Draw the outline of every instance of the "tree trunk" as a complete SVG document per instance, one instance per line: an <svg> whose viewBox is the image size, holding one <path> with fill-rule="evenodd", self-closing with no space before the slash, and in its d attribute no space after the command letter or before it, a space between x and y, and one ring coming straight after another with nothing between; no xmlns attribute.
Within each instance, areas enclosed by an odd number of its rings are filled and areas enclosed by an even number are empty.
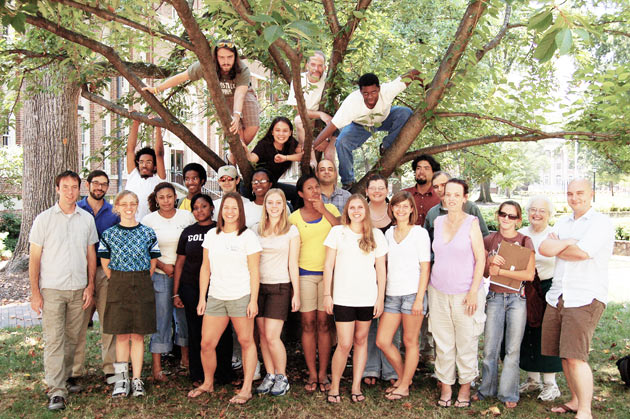
<svg viewBox="0 0 630 419"><path fill-rule="evenodd" d="M480 193L479 197L476 202L487 203L491 203L493 202L490 194L490 183L489 181L485 181L480 183Z"/></svg>
<svg viewBox="0 0 630 419"><path fill-rule="evenodd" d="M614 198L614 183L611 179L611 181L609 181L609 186L612 198L613 196Z"/></svg>
<svg viewBox="0 0 630 419"><path fill-rule="evenodd" d="M79 166L78 149L78 101L80 93L80 87L75 78L71 68L51 65L41 69L25 82L23 112L24 116L23 143L23 159L22 200L23 204L22 219L19 238L11 261L7 264L6 271L19 271L28 269L28 253L29 235L33 220L40 213L54 204L56 200L54 177L65 170L78 171Z"/></svg>

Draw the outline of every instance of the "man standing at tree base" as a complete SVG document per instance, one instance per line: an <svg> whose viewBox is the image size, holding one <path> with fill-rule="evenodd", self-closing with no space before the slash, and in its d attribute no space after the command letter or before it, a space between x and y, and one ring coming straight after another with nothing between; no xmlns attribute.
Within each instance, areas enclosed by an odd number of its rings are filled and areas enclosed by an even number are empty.
<svg viewBox="0 0 630 419"><path fill-rule="evenodd" d="M542 326L542 337L541 354L549 356L559 356L562 360L563 369L572 397L566 404L551 409L555 413L573 413L577 419L591 418L591 404L593 392L593 377L588 361L590 344L596 327L605 308L608 295L608 263L612 253L614 242L614 229L609 217L595 211L591 206L593 191L589 182L583 179L571 181L567 190L567 200L574 214L565 216L558 221L554 227L555 232L542 242L539 249L541 256L556 257L555 271L551 288L546 295L547 305Z"/></svg>

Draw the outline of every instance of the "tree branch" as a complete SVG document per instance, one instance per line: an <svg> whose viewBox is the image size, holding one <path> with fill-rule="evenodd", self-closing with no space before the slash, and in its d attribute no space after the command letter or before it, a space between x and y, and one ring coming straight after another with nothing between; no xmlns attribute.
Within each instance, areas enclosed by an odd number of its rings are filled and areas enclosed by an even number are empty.
<svg viewBox="0 0 630 419"><path fill-rule="evenodd" d="M162 39L176 44L188 50L192 50L192 46L191 43L181 38L163 31L151 29L151 28L127 18L119 16L119 15L108 10L90 6L73 0L51 0L51 2L65 5L94 15L104 20L119 23L132 28L146 33L152 36L156 36Z"/></svg>
<svg viewBox="0 0 630 419"><path fill-rule="evenodd" d="M490 120L502 123L527 132L534 133L542 134L542 131L524 126L505 119L503 118L484 115L468 112L435 112L434 115L441 118L462 117L469 117L481 120Z"/></svg>
<svg viewBox="0 0 630 419"><path fill-rule="evenodd" d="M510 4L506 2L504 21L502 26L496 36L479 50L475 54L478 61L482 61L481 60L487 52L499 45L499 44L508 31L508 27L512 9Z"/></svg>
<svg viewBox="0 0 630 419"><path fill-rule="evenodd" d="M194 152L216 170L225 164L217 155L198 138L166 108L159 101L156 97L147 91L141 89L146 86L123 62L113 48L80 34L65 28L42 17L25 14L27 23L59 36L69 41L83 46L105 57L113 66L120 73L159 116L163 119L166 128L178 137Z"/></svg>
<svg viewBox="0 0 630 419"><path fill-rule="evenodd" d="M159 118L152 118L145 114L138 112L130 111L126 108L115 103L103 97L89 91L88 85L83 84L81 91L81 96L89 101L101 106L111 112L126 118L138 121L142 123L166 129L167 127L163 119Z"/></svg>
<svg viewBox="0 0 630 419"><path fill-rule="evenodd" d="M338 20L335 5L333 0L322 0L322 2L326 16L326 19L332 35L335 36L340 30L340 24Z"/></svg>
<svg viewBox="0 0 630 419"><path fill-rule="evenodd" d="M561 138L574 137L569 140L576 140L596 142L608 142L613 141L618 138L618 134L605 134L589 132L575 131L559 131L561 132L539 133L522 133L502 135L493 135L481 137L449 143L426 147L405 153L400 161L400 165L423 154L435 154L462 149L470 147L500 142L533 142L553 138Z"/></svg>

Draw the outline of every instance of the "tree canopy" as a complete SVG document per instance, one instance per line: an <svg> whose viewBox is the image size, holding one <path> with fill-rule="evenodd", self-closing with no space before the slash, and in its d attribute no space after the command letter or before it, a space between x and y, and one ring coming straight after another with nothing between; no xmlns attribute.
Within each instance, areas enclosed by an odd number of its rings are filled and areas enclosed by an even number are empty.
<svg viewBox="0 0 630 419"><path fill-rule="evenodd" d="M313 1L283 0L218 0L149 2L137 0L0 0L2 23L18 32L1 40L0 77L5 90L2 106L5 124L20 95L34 94L23 89L23 80L48 63L57 62L67 66L82 90L82 96L121 116L168 129L215 169L226 163L187 128L182 97L188 94L185 87L158 98L141 89L149 79L161 79L185 69L188 64L199 59L211 104L208 110L227 134L231 114L219 87L211 43L224 36L234 40L246 57L260 61L274 74L269 87L278 99L285 100L291 80L295 81L298 110L307 128L303 168L307 168L314 127L306 115L299 79L305 59L312 49L322 49L329 58L325 95L321 107L332 115L342 99L357 87L353 84L363 72L374 72L383 80L390 80L413 68L420 70L425 83L414 82L397 100L415 110L396 141L381 158L375 150L376 139L365 144L361 173L392 174L400 165L423 153L445 153L444 160L460 162L471 179L488 181L519 156L509 144L556 138L584 142L625 171L630 161L627 148L630 126L623 116L630 86L630 7L625 0L568 2L511 0L470 1L452 0ZM115 102L103 95L113 76L124 76L135 92ZM225 135L243 173L247 176L251 170L237 136ZM266 109L262 119L292 111L280 103ZM140 103L141 112L127 110L134 101ZM170 20L170 6L177 16ZM155 56L155 63L141 58ZM504 175L505 185L513 181Z"/></svg>

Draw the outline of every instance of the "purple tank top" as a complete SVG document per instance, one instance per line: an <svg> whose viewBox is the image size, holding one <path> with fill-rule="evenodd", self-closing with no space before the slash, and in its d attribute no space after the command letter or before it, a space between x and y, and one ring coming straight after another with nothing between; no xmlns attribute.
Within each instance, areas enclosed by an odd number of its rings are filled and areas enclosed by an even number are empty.
<svg viewBox="0 0 630 419"><path fill-rule="evenodd" d="M450 242L445 243L443 235L444 225L447 215L436 218L434 229L434 239L432 245L435 257L431 273L430 284L435 288L445 294L458 294L467 293L470 289L472 283L475 261L470 236L470 231L472 222L475 217L468 214L455 235Z"/></svg>

